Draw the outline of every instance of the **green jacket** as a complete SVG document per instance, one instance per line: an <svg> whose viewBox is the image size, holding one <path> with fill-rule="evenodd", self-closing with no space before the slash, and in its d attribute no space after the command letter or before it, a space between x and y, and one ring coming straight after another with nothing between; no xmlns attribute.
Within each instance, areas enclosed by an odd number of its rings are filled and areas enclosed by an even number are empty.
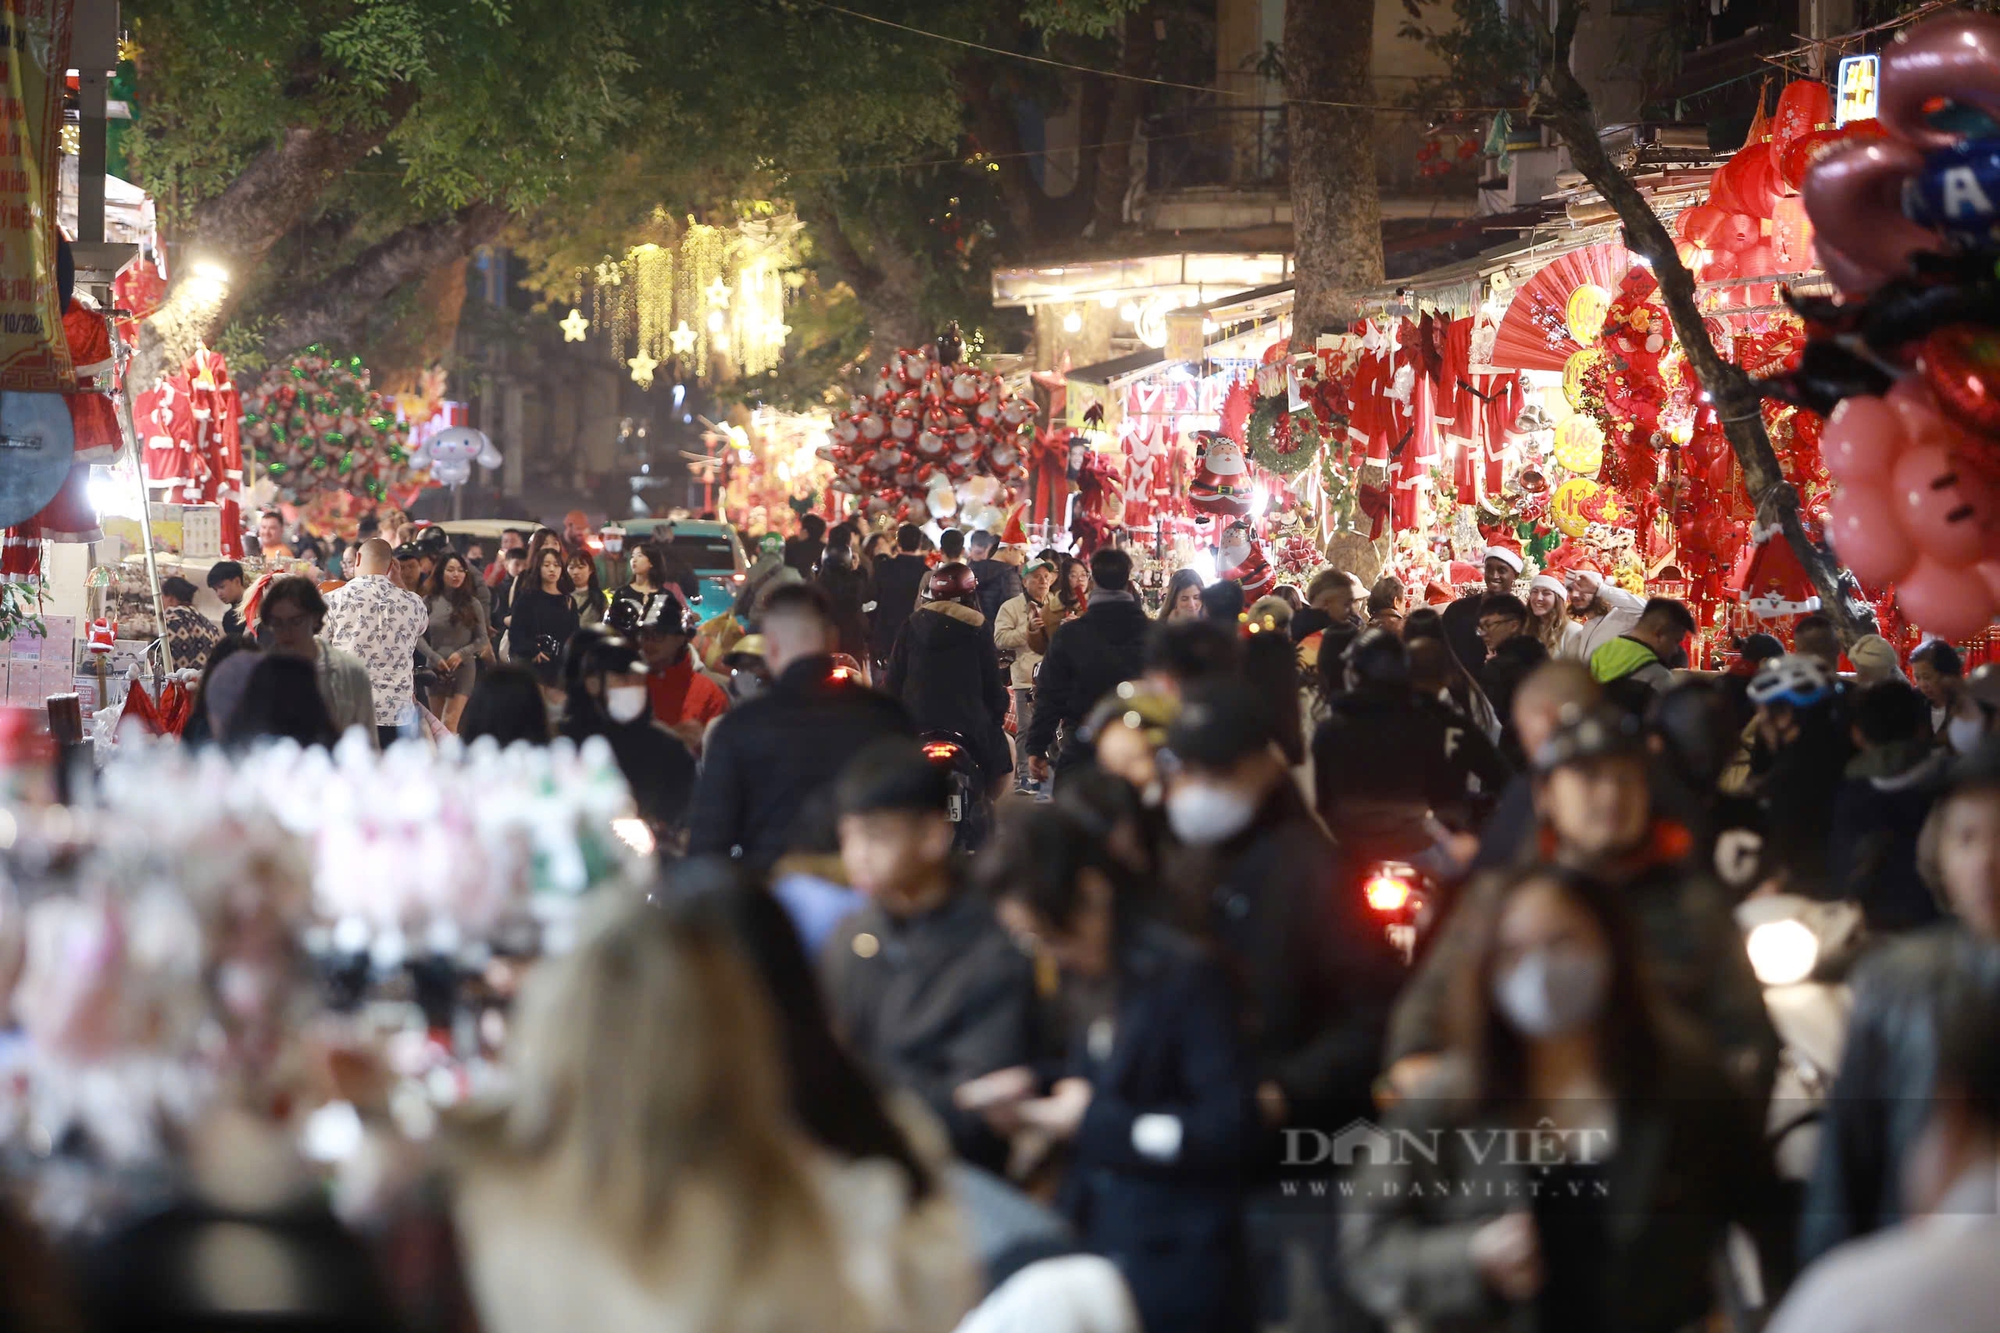
<svg viewBox="0 0 2000 1333"><path fill-rule="evenodd" d="M1592 677L1602 685L1630 678L1662 692L1672 687L1672 674L1649 645L1628 636L1621 636L1601 646L1589 660Z"/></svg>

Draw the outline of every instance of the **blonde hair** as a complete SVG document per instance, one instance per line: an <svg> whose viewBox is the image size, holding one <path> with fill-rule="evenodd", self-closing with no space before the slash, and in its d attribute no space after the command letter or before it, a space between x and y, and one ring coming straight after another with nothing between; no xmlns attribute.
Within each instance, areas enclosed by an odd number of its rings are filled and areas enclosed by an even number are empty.
<svg viewBox="0 0 2000 1333"><path fill-rule="evenodd" d="M459 1119L456 1140L466 1170L535 1175L556 1227L590 1233L643 1285L674 1288L676 1296L717 1313L716 1329L781 1327L783 1309L819 1309L818 1327L844 1329L840 1261L788 1113L773 1027L763 996L732 948L709 928L632 899L600 909L574 952L540 965L525 987L507 1058L514 1079L505 1100Z"/></svg>
<svg viewBox="0 0 2000 1333"><path fill-rule="evenodd" d="M1529 628L1532 635L1543 644L1552 659L1559 657L1563 644L1565 632L1570 622L1566 602L1560 601L1545 615L1538 615L1531 610L1529 614Z"/></svg>

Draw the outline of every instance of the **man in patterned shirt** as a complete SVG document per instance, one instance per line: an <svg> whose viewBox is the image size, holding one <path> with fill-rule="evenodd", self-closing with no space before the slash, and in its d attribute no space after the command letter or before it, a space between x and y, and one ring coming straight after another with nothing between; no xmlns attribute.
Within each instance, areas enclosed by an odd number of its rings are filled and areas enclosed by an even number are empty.
<svg viewBox="0 0 2000 1333"><path fill-rule="evenodd" d="M200 670L205 663L209 652L223 635L215 623L191 606L198 592L192 582L177 575L161 579L160 590L165 612L165 632L174 668Z"/></svg>
<svg viewBox="0 0 2000 1333"><path fill-rule="evenodd" d="M420 596L396 587L388 576L394 559L393 547L378 537L361 545L356 579L326 596L327 612L322 637L326 642L355 654L366 665L374 701L378 736L385 747L415 723L417 714L413 690L413 654L421 650L422 638L428 627L428 613Z"/></svg>

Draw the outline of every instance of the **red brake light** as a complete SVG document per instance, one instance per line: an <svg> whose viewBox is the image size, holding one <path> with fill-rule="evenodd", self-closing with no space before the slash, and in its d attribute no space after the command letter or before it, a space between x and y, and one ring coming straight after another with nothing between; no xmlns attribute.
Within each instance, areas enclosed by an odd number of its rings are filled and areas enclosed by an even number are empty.
<svg viewBox="0 0 2000 1333"><path fill-rule="evenodd" d="M936 762L953 758L959 752L959 748L955 743L947 741L933 741L923 744L922 751L926 759Z"/></svg>
<svg viewBox="0 0 2000 1333"><path fill-rule="evenodd" d="M1411 889L1407 880L1391 872L1379 871L1370 876L1364 884L1364 895L1370 908L1380 913L1392 913L1400 911L1406 906L1411 895Z"/></svg>

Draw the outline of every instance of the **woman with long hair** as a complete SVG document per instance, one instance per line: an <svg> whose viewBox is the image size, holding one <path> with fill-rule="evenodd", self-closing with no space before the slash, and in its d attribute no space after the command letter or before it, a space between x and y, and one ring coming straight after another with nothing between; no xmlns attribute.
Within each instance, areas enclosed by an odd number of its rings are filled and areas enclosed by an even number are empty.
<svg viewBox="0 0 2000 1333"><path fill-rule="evenodd" d="M209 707L209 685L220 665L239 652L257 650L257 645L247 637L240 635L224 635L210 650L191 701L188 719L181 734L182 744L192 746L214 743L219 739L216 726L217 719L211 718Z"/></svg>
<svg viewBox="0 0 2000 1333"><path fill-rule="evenodd" d="M1583 627L1570 619L1567 588L1559 579L1547 573L1538 573L1531 583L1527 597L1529 616L1529 633L1542 644L1551 660L1577 656L1575 651L1564 651L1583 637Z"/></svg>
<svg viewBox="0 0 2000 1333"><path fill-rule="evenodd" d="M321 693L313 663L285 654L261 653L249 671L242 695L226 719L223 739L228 745L240 748L273 739L289 739L306 746L316 745L331 748L339 738L332 716Z"/></svg>
<svg viewBox="0 0 2000 1333"><path fill-rule="evenodd" d="M560 546L545 545L532 560L516 593L508 640L511 660L532 667L546 687L558 682L563 648L580 626L570 594L574 591L564 567Z"/></svg>
<svg viewBox="0 0 2000 1333"><path fill-rule="evenodd" d="M1030 808L1006 825L987 869L1002 921L1055 965L1078 999L1067 1067L1051 1085L1027 1067L998 1071L960 1089L961 1104L1072 1145L1061 1201L1086 1247L1119 1263L1149 1333L1224 1333L1251 1327L1242 1214L1242 1166L1250 1129L1249 1084L1227 980L1201 946L1137 909L1134 878L1094 829L1060 809Z"/></svg>
<svg viewBox="0 0 2000 1333"><path fill-rule="evenodd" d="M536 745L547 745L552 737L549 711L536 674L526 666L511 662L498 664L480 673L459 719L459 736L468 743L487 736L504 748L520 740Z"/></svg>
<svg viewBox="0 0 2000 1333"><path fill-rule="evenodd" d="M1369 1152L1351 1187L1370 1204L1344 1217L1344 1267L1356 1296L1379 1318L1420 1329L1668 1332L1702 1324L1718 1304L1712 1273L1728 1225L1742 1222L1763 1243L1767 1259L1784 1263L1791 1226L1761 1135L1762 1102L1741 1095L1707 1046L1666 1019L1643 966L1641 945L1628 908L1613 889L1563 868L1536 865L1467 904L1477 911L1475 964L1460 975L1448 1049L1427 1085L1394 1111L1384 1139L1440 1143L1438 1157Z"/></svg>
<svg viewBox="0 0 2000 1333"><path fill-rule="evenodd" d="M481 1326L489 1333L545 1333L559 1328L622 1333L669 1329L780 1333L803 1329L866 1333L876 1326L844 1274L840 1242L813 1178L810 1152L791 1122L771 1014L748 969L720 933L629 897L600 902L572 951L541 963L524 988L506 1055L511 1074L502 1098L455 1117L446 1140L455 1161L454 1214Z"/></svg>
<svg viewBox="0 0 2000 1333"><path fill-rule="evenodd" d="M1087 608L1091 577L1088 561L1068 554L1060 556L1061 563L1053 591L1045 601L1041 621L1029 632L1029 645L1035 651L1045 655L1056 631L1064 621L1082 615Z"/></svg>
<svg viewBox="0 0 2000 1333"><path fill-rule="evenodd" d="M447 729L456 732L477 675L479 663L493 658L486 608L477 595L477 577L464 557L452 550L439 559L424 593L429 613L429 628L426 636L434 652L443 658L439 681L432 692L439 719Z"/></svg>
<svg viewBox="0 0 2000 1333"><path fill-rule="evenodd" d="M1183 568L1175 572L1165 590L1156 619L1163 622L1198 619L1204 614L1201 593L1205 585L1201 575L1193 569Z"/></svg>
<svg viewBox="0 0 2000 1333"><path fill-rule="evenodd" d="M585 548L570 548L565 554L565 571L572 585L571 599L577 613L580 626L595 627L604 624L607 599L600 580L595 560Z"/></svg>

